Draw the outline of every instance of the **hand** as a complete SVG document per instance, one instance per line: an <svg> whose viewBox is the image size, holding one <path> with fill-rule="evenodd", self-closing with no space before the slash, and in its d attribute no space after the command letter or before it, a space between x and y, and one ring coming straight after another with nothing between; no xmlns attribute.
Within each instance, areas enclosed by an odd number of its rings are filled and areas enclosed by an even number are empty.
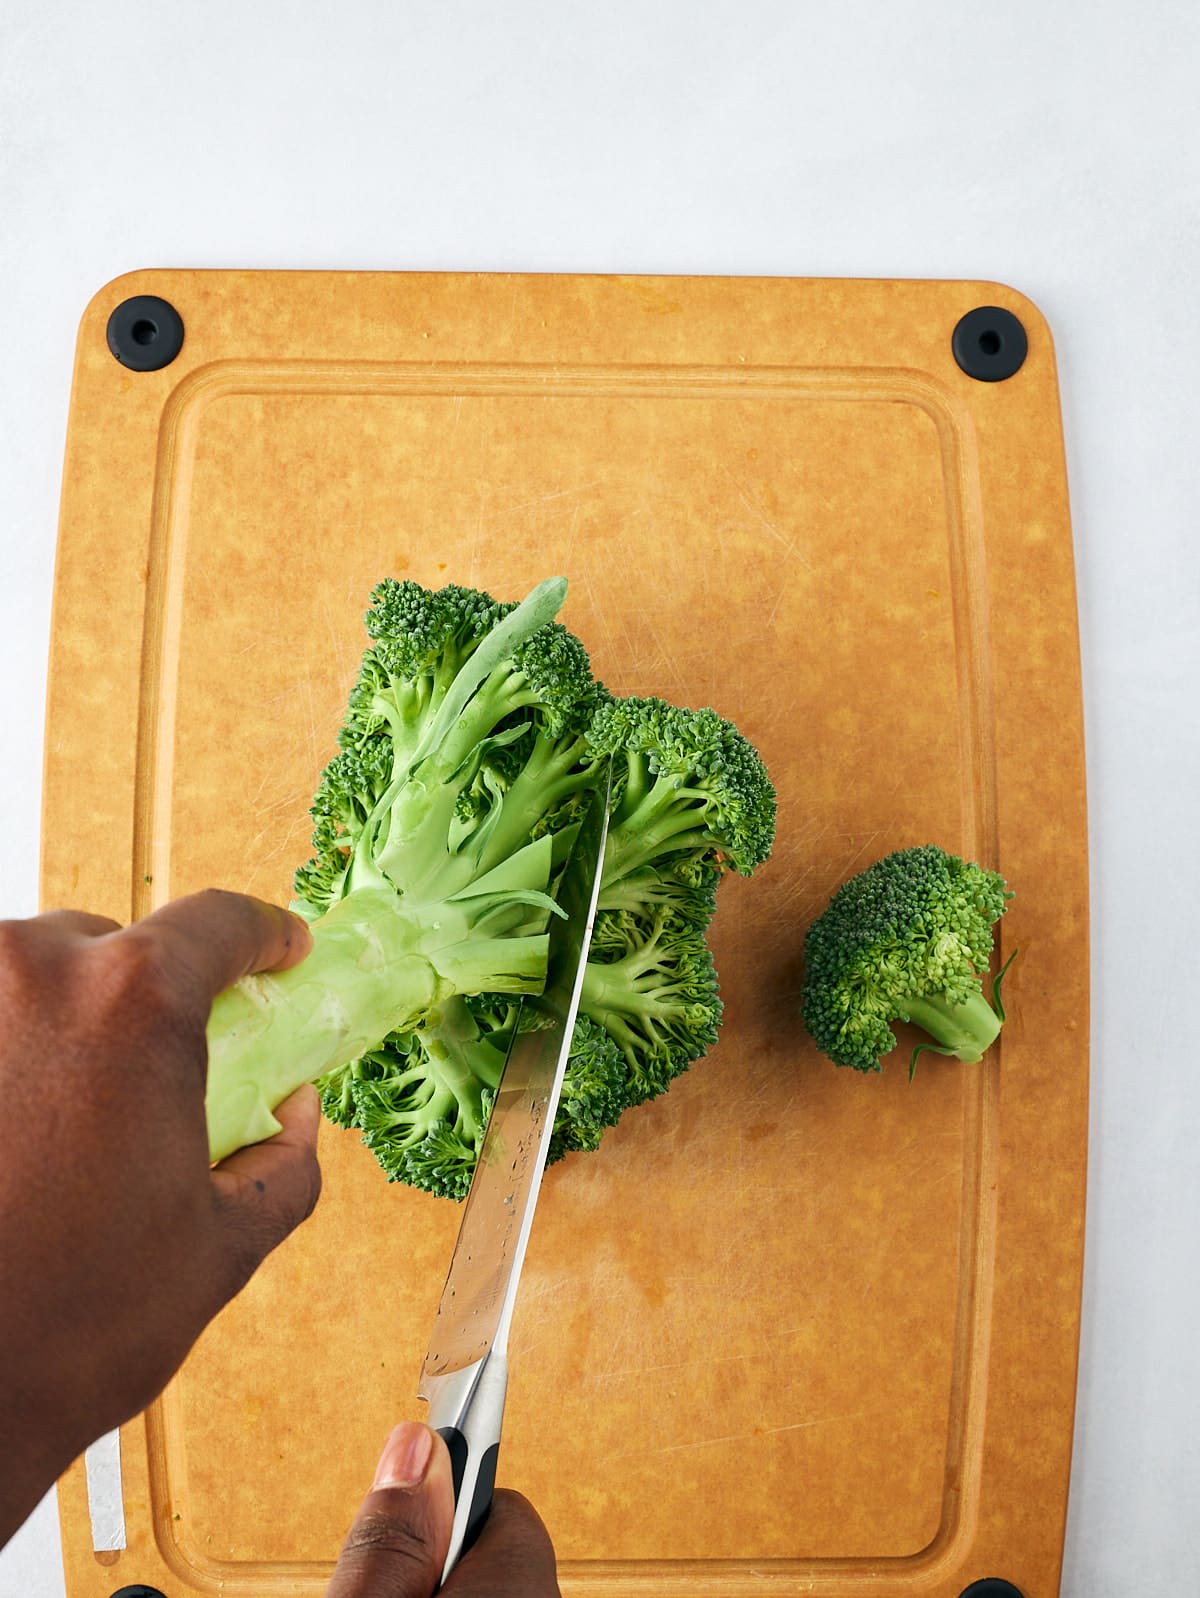
<svg viewBox="0 0 1200 1598"><path fill-rule="evenodd" d="M314 1149L320 1108L314 1089L304 1088L280 1109L281 1134L210 1169L204 1105L207 1021L214 996L246 973L294 966L312 947L308 929L290 913L237 894L212 891L177 900L124 930L104 919L68 910L0 924L0 1434L0 1546L74 1457L96 1437L133 1416L161 1392L208 1321L238 1292L267 1254L310 1214L321 1187Z"/></svg>
<svg viewBox="0 0 1200 1598"><path fill-rule="evenodd" d="M460 1560L443 1588L438 1586L448 1551L454 1508L450 1458L441 1437L419 1423L405 1423L393 1429L378 1465L373 1489L368 1493L347 1538L325 1598L429 1598L438 1591L446 1598L560 1598L553 1547L542 1521L527 1500L515 1492L499 1490L477 1542Z"/></svg>

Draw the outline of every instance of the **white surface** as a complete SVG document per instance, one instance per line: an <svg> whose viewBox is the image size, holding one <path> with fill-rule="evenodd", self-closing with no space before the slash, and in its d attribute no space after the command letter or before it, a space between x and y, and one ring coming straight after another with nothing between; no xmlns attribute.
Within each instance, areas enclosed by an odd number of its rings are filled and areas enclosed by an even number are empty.
<svg viewBox="0 0 1200 1598"><path fill-rule="evenodd" d="M461 3L232 4L178 5L10 1L0 6L0 304L6 365L0 389L1 914L36 910L42 697L60 468L77 318L94 290L123 270L152 265L641 271L998 278L1031 295L1051 321L1060 364L1078 566L1089 761L1094 953L1092 1161L1080 1403L1063 1598L1197 1591L1200 1574L1200 1378L1193 1350L1200 1300L1193 1221L1200 1204L1200 1104L1190 1026L1179 1011L1194 987L1200 637L1196 373L1200 365L1200 162L1195 105L1200 13L1194 4L857 0L825 5L750 0ZM1 1598L59 1598L62 1588L51 1504L0 1558Z"/></svg>
<svg viewBox="0 0 1200 1598"><path fill-rule="evenodd" d="M85 1464L88 1507L91 1528L92 1548L96 1551L118 1551L127 1548L126 1524L124 1506L120 1429L115 1429L99 1437L85 1451Z"/></svg>

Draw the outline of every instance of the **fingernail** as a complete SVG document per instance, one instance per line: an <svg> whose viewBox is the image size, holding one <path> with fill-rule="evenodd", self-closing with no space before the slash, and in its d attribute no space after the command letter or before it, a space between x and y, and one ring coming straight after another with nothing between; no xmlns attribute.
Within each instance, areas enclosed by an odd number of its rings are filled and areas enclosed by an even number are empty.
<svg viewBox="0 0 1200 1598"><path fill-rule="evenodd" d="M391 1433L381 1455L375 1474L374 1488L394 1487L410 1488L419 1484L423 1479L432 1454L433 1434L426 1426L416 1422L406 1422L396 1426Z"/></svg>

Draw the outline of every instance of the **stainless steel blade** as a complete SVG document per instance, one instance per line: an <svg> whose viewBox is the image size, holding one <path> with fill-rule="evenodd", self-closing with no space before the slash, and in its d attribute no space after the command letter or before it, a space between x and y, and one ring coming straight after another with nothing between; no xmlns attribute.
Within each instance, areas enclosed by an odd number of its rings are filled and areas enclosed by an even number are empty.
<svg viewBox="0 0 1200 1598"><path fill-rule="evenodd" d="M521 1024L535 1029L517 1031L510 1048L469 1193L422 1374L419 1396L429 1399L433 1380L477 1363L506 1331L540 1187L572 1039L594 919L607 834L611 770L605 788L585 815L562 877L557 900L566 917L554 917L550 933L547 986L542 996L523 998Z"/></svg>

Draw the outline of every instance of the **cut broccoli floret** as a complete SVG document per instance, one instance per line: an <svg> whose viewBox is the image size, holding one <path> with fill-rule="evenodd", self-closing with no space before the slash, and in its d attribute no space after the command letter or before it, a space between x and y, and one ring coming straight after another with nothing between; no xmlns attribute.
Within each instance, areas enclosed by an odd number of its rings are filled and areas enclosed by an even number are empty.
<svg viewBox="0 0 1200 1598"><path fill-rule="evenodd" d="M993 951L993 924L1004 914L1010 894L1001 875L928 844L895 852L863 871L840 887L805 939L802 1018L818 1048L838 1065L879 1072L881 1058L897 1046L891 1024L898 1020L915 1023L936 1041L913 1050L910 1077L921 1049L930 1048L976 1063L998 1035L1004 1018L997 976L992 1003L983 995L983 982Z"/></svg>

